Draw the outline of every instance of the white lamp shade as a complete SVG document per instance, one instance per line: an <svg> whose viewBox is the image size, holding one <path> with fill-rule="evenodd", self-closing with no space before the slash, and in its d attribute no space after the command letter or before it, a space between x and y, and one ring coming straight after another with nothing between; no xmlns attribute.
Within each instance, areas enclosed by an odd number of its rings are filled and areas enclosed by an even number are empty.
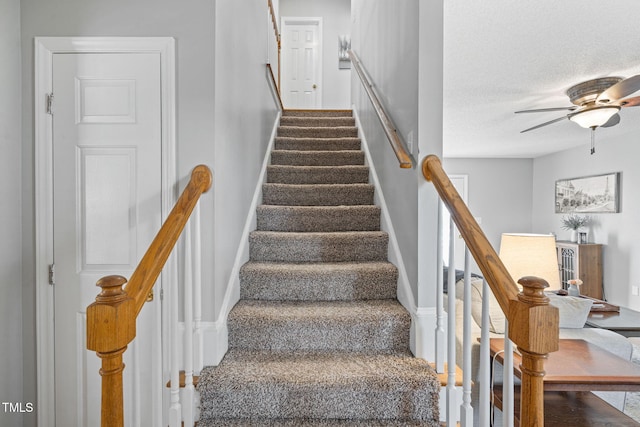
<svg viewBox="0 0 640 427"><path fill-rule="evenodd" d="M548 290L561 289L559 270L556 248L555 236L551 234L534 234L504 233L502 236L499 256L516 284L520 278L527 276L534 276L539 277L545 280L550 284Z"/></svg>
<svg viewBox="0 0 640 427"><path fill-rule="evenodd" d="M569 119L584 128L591 128L604 125L612 116L618 112L620 108L616 106L604 106L590 109L570 115Z"/></svg>

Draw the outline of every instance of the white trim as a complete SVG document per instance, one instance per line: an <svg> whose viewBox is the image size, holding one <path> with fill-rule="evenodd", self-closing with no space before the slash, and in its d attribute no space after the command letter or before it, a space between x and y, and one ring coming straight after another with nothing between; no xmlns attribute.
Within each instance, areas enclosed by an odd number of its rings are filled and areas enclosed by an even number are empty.
<svg viewBox="0 0 640 427"><path fill-rule="evenodd" d="M422 320L422 314L418 310L400 249L396 233L392 223L390 215L370 151L366 137L361 130L359 136L361 140L361 147L365 154L366 159L366 163L369 167L371 181L375 188L375 204L381 207L381 230L387 232L389 236L389 261L397 267L399 273L397 295L399 301L412 316L412 323L411 328L412 334L410 341L411 350L415 356L423 357L416 344L425 342L424 333L424 327L421 326ZM355 104L352 107L353 113L358 129L363 129ZM417 333L424 335L422 336L412 336Z"/></svg>
<svg viewBox="0 0 640 427"><path fill-rule="evenodd" d="M176 200L176 177L175 40L170 37L36 37L34 41L35 53L34 63L35 155L35 182L36 305L37 418L39 427L55 426L55 402L53 306L53 288L48 285L48 265L53 262L53 231L52 142L52 116L45 113L45 95L52 92L52 60L55 53L147 53L152 52L160 54L161 79L162 141L162 221L167 217ZM162 283L167 283L176 267L175 261L170 261L161 277ZM161 406L161 395L159 390L154 398ZM157 358L161 358L160 350Z"/></svg>
<svg viewBox="0 0 640 427"><path fill-rule="evenodd" d="M317 93L316 106L312 108L322 108L323 104L323 97L322 95L324 91L323 78L323 71L324 67L323 56L324 43L323 34L323 17L281 17L281 33L282 52L284 52L284 37L282 37L285 32L287 25L318 25L318 34L319 42L318 44L317 83L320 89ZM283 80L285 79L283 68L280 72Z"/></svg>

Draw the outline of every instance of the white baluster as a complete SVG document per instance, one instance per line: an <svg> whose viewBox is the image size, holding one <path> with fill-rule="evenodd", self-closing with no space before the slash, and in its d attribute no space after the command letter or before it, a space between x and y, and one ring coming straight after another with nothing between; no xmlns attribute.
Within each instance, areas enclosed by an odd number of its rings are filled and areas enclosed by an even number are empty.
<svg viewBox="0 0 640 427"><path fill-rule="evenodd" d="M436 370L439 374L444 372L445 354L446 345L445 322L444 297L443 286L443 226L443 212L444 206L441 201L439 205L437 239L438 244L437 251L437 283L436 304L437 324L435 334L435 346L436 344L435 359Z"/></svg>
<svg viewBox="0 0 640 427"><path fill-rule="evenodd" d="M479 427L490 427L491 386L490 379L490 359L489 326L489 293L491 291L486 280L483 280L482 298L482 313L480 345L480 362L478 379L479 387Z"/></svg>
<svg viewBox="0 0 640 427"><path fill-rule="evenodd" d="M513 353L513 344L508 335L508 320L505 320L504 358L503 373L503 427L513 427L514 423L514 388Z"/></svg>
<svg viewBox="0 0 640 427"><path fill-rule="evenodd" d="M180 400L179 373L179 351L180 345L178 325L178 310L179 302L177 269L174 269L171 286L169 294L170 307L171 349L171 376L170 380L171 384L169 416L169 427L180 427L182 422L182 410Z"/></svg>
<svg viewBox="0 0 640 427"><path fill-rule="evenodd" d="M194 241L193 265L194 283L194 290L193 294L194 300L194 375L200 375L204 362L203 336L201 328L202 308L202 272L201 239L200 216L200 204L198 203L195 208L192 218L194 225L193 241Z"/></svg>
<svg viewBox="0 0 640 427"><path fill-rule="evenodd" d="M465 244L464 275L464 288L463 321L463 395L460 419L462 427L473 427L473 422L474 410L471 404L471 384L472 380L471 345L471 290L470 253L468 248Z"/></svg>
<svg viewBox="0 0 640 427"><path fill-rule="evenodd" d="M190 427L194 426L194 396L193 373L193 271L191 233L191 224L189 223L185 229L185 233L184 237L185 245L184 280L184 344L183 348L184 356L185 378L185 386L183 390L183 411L184 425Z"/></svg>
<svg viewBox="0 0 640 427"><path fill-rule="evenodd" d="M456 309L455 257L455 226L452 219L450 222L448 280L448 324L447 357L447 408L446 421L449 426L455 425L458 417L458 409L456 379Z"/></svg>

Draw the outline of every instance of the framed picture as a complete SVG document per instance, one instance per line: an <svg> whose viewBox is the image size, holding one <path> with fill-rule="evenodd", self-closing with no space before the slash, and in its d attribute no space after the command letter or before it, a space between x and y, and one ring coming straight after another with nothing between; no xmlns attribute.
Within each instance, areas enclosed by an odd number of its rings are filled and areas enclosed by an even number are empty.
<svg viewBox="0 0 640 427"><path fill-rule="evenodd" d="M620 210L620 198L619 194L620 182L620 172L568 179L557 180L555 184L555 213L618 213Z"/></svg>

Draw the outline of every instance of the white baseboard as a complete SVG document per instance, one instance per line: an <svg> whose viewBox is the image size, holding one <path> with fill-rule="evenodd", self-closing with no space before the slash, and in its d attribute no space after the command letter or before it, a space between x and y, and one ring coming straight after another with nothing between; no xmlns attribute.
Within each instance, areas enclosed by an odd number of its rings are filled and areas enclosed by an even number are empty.
<svg viewBox="0 0 640 427"><path fill-rule="evenodd" d="M375 203L381 207L381 229L389 234L389 261L398 267L399 274L397 296L399 301L411 315L412 321L410 333L410 348L414 355L429 360L434 360L428 358L429 352L426 344L435 329L435 309L425 309L417 307L399 245L386 202L369 148L366 137L362 131L362 127L355 104L352 108L357 127L360 131L359 135L365 155L366 162L369 167L371 181L375 188Z"/></svg>

